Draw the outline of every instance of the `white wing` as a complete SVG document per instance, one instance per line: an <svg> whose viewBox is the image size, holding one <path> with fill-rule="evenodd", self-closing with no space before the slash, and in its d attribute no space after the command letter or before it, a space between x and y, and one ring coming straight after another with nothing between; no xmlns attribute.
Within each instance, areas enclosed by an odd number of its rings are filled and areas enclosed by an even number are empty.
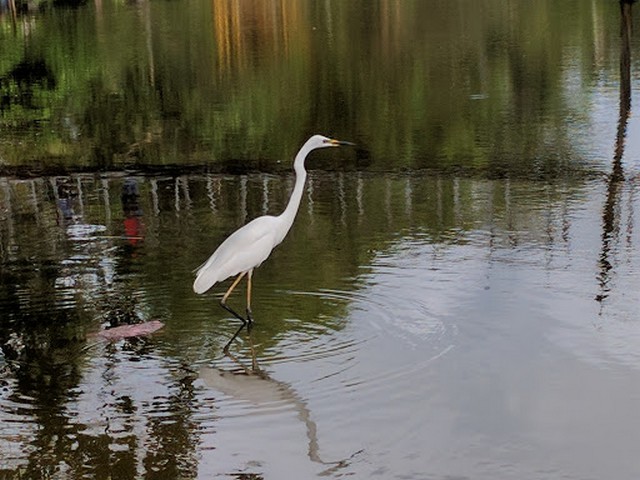
<svg viewBox="0 0 640 480"><path fill-rule="evenodd" d="M197 275L193 285L194 291L199 294L206 292L216 283L243 272L248 271L258 266L267 259L273 249L279 242L278 234L280 223L277 217L269 216L263 216L255 219L230 235L215 251L211 256L197 271Z"/></svg>

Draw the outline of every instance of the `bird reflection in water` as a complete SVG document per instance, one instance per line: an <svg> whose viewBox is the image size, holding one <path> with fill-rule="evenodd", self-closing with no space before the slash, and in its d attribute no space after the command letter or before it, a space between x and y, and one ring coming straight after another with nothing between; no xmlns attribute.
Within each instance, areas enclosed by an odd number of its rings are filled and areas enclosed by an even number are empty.
<svg viewBox="0 0 640 480"><path fill-rule="evenodd" d="M305 401L289 384L275 379L259 366L253 341L251 330L247 334L249 349L250 359L242 359L226 350L225 355L238 367L233 369L223 369L212 366L205 366L200 369L199 376L208 387L234 400L250 405L260 413L276 405L284 405L296 412L296 417L304 426L308 443L307 455L312 462L323 465L328 467L320 475L326 475L349 465L349 461L364 451L358 450L345 459L329 462L322 459L319 453L319 444L317 430L317 426Z"/></svg>

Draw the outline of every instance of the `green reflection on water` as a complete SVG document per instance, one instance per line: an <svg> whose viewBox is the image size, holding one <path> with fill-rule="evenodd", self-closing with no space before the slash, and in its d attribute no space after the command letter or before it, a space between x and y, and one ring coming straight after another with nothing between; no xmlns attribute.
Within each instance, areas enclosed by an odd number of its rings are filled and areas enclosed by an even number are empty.
<svg viewBox="0 0 640 480"><path fill-rule="evenodd" d="M166 316L183 323L185 338L191 338L190 328L203 329L215 318L226 317L211 295L195 296L191 290L193 272L228 234L251 219L265 213L277 213L284 208L291 186L292 177L253 174L240 176L194 175L175 177L132 177L79 175L25 180L4 179L2 183L3 206L0 250L3 267L3 296L6 308L5 325L20 325L21 319L59 309L77 309L79 317L68 320L86 330L74 333L84 335L100 322L126 322ZM584 185L570 180L552 185L525 182L476 180L445 177L312 173L294 226L282 248L277 248L271 258L255 272L255 317L263 317L269 345L276 341L275 332L288 329L287 318L311 323L322 317L337 329L344 314L340 302L332 306L321 298L296 296L296 292L307 293L358 289L358 278L367 271L373 260L394 244L415 237L442 244L466 242L469 232L496 230L508 233L503 240L506 246L549 242L545 216L540 213L554 202L564 203L579 194ZM112 318L104 312L117 311L121 318ZM512 196L518 197L518 205L512 204ZM241 301L241 293L231 299Z"/></svg>
<svg viewBox="0 0 640 480"><path fill-rule="evenodd" d="M594 122L595 83L617 73L618 25L616 2L393 2L288 2L180 2L105 3L0 17L0 155L3 168L28 173L64 166L70 170L110 170L177 165L177 171L193 165L235 173L258 170L260 174L136 176L102 174L0 179L0 331L3 413L19 417L8 443L25 471L9 463L8 472L28 475L65 468L82 473L109 470L115 477L134 478L137 468L171 477L195 477L199 425L193 416L206 410L191 365L215 357L235 326L217 306L215 296L196 297L191 290L192 272L227 234L257 215L281 211L291 188L289 159L307 134L317 131L360 142L363 150L338 160L318 153L309 165L340 173L312 173L296 224L282 247L255 274L256 351L260 357L287 356L286 342L333 338L348 326L350 303L374 263L415 238L436 249L489 237L489 249L512 251L531 244L553 252L568 243L572 203L582 201L594 190L587 182L566 173L589 166L590 147L613 144L614 135L586 139L572 134ZM168 325L155 339L96 346L89 335L102 326L161 317ZM118 392L111 372L143 359L146 377L157 377L170 393L136 400ZM74 400L95 390L101 393L97 406L112 408L127 420L124 436L89 421L76 421L67 409ZM598 279L586 278L607 293L617 238L617 191L611 186L603 223L603 242ZM490 176L422 175L378 175L372 171L425 169L468 169ZM555 173L552 182L529 182L519 177ZM156 406L168 415L169 423L154 417ZM131 425L153 418L137 431ZM29 421L41 429L30 433Z"/></svg>
<svg viewBox="0 0 640 480"><path fill-rule="evenodd" d="M276 1L253 3L200 0L193 2L96 3L73 9L49 9L44 12L0 17L0 91L2 95L0 151L5 165L45 168L117 168L126 165L205 165L214 170L246 169L278 170L308 134L318 132L358 141L364 149L351 161L366 169L447 168L526 173L581 168L584 152L578 151L572 136L592 120L595 83L604 76L617 75L618 13L616 2L548 1L530 3L487 0L473 3L442 1L427 2L363 1L346 2ZM567 127L567 121L576 123L574 131Z"/></svg>

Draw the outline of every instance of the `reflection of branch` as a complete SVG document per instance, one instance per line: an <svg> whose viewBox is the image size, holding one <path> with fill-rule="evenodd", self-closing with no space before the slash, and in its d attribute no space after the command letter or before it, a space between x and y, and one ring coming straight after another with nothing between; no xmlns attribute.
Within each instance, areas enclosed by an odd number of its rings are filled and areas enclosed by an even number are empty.
<svg viewBox="0 0 640 480"><path fill-rule="evenodd" d="M600 271L598 277L601 293L596 296L596 300L600 302L607 298L609 289L608 284L610 280L610 272L613 267L610 258L612 244L619 232L619 196L624 175L622 164L622 159L624 151L627 126L631 108L631 75L630 68L631 62L630 43L632 24L632 5L636 0L620 0L621 13L620 50L620 86L619 113L615 149L612 170L608 180L607 195L602 214L602 249L599 261Z"/></svg>

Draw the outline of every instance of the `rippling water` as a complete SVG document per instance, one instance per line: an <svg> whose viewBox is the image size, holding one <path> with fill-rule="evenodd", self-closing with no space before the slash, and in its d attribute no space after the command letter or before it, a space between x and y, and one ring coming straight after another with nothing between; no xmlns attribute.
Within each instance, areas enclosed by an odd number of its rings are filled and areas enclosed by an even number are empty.
<svg viewBox="0 0 640 480"><path fill-rule="evenodd" d="M633 99L638 81L637 7L612 1L482 2L313 1L71 2L41 2L37 11L24 2L0 3L0 334L0 478L235 479L375 478L420 479L640 479L640 415L639 233L640 126ZM257 215L282 211L294 183L286 159L304 137L316 131L359 142L358 148L313 155L303 201L291 234L254 275L254 329L240 334L226 356L222 350L239 323L217 305L226 284L201 297L192 293L193 272L228 234ZM149 336L106 340L101 330L159 320L165 327ZM242 311L244 295L240 288L230 301Z"/></svg>
<svg viewBox="0 0 640 480"><path fill-rule="evenodd" d="M635 307L640 299L634 290L625 302L593 300L599 290L594 273L595 259L583 249L579 225L592 223L593 208L578 208L559 213L572 225L564 232L561 221L550 221L549 239L522 238L517 231L472 231L444 244L434 244L422 235L401 239L373 258L370 270L359 277L356 291L321 290L313 295L347 305L348 324L338 332L313 330L313 339L303 333L285 338L278 347L289 353L286 361L264 354L263 363L286 383L269 383L265 390L275 388L282 393L274 412L270 403L256 405L295 424L293 413L297 413L298 458L303 457L310 430L319 436L315 445L327 460L343 460L346 471L368 476L396 476L399 471L416 478L447 476L452 470L463 476L548 478L566 474L582 479L615 471L629 478L639 470L628 446L634 443L636 419L632 406L640 390L627 382L639 376L637 359L638 335ZM264 424L251 422L238 430L235 424L226 432L230 446L219 454L226 459L238 451L276 459L279 444L291 442L290 431L275 437L279 443L267 450L271 433L256 450L242 444L244 438L260 437ZM227 408L236 416L239 403L250 418L261 410L248 398L221 390L230 396ZM634 268L615 280L633 286ZM637 263L636 254L628 249L623 263ZM285 475L287 466L272 465L274 476ZM593 449L608 459L584 457L584 453ZM310 412L319 430L310 429L307 423ZM507 247L515 239L522 244Z"/></svg>
<svg viewBox="0 0 640 480"><path fill-rule="evenodd" d="M3 272L0 399L2 471L27 477L46 470L93 477L106 469L117 478L146 476L207 478L211 475L255 474L267 478L352 475L409 478L523 478L634 478L640 471L634 452L638 428L640 326L637 321L638 236L634 223L638 185L631 169L628 178L617 187L615 209L607 211L612 186L604 179L574 179L543 182L423 176L312 174L292 235L255 274L255 329L241 333L227 357L220 350L238 324L218 306L216 293L200 297L191 293L192 271L224 235L251 216L282 208L290 183L288 177L269 176L101 177L86 176L3 182L4 198L11 199L2 221ZM149 337L105 341L93 335L104 327L160 318L166 327ZM134 191L133 199L115 193Z"/></svg>

